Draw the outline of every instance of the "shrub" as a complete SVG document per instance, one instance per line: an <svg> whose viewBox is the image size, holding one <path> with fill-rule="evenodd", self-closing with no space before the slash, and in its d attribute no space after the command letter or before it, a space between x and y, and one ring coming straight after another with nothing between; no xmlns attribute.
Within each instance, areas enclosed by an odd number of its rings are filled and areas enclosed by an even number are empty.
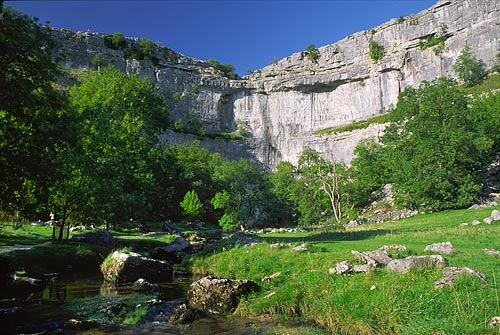
<svg viewBox="0 0 500 335"><path fill-rule="evenodd" d="M461 54L457 59L453 67L459 79L468 87L474 86L481 83L483 77L485 72L483 64L477 59L470 49L470 47L466 45L463 49Z"/></svg>
<svg viewBox="0 0 500 335"><path fill-rule="evenodd" d="M125 38L121 32L116 32L113 34L106 34L104 37L104 42L106 47L117 50L120 49L124 49L127 45L126 39Z"/></svg>
<svg viewBox="0 0 500 335"><path fill-rule="evenodd" d="M383 58L385 50L384 49L383 45L376 41L372 40L369 43L369 50L370 58L376 62Z"/></svg>
<svg viewBox="0 0 500 335"><path fill-rule="evenodd" d="M317 60L319 57L319 51L314 44L310 44L307 48L302 54L302 56L304 56L310 60L312 62L317 62Z"/></svg>

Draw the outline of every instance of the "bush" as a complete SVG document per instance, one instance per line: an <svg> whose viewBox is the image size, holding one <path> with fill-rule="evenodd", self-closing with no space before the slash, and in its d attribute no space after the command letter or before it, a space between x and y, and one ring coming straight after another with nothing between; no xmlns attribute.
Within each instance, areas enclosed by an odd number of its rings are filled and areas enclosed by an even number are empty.
<svg viewBox="0 0 500 335"><path fill-rule="evenodd" d="M466 45L463 49L462 52L456 61L453 68L457 75L460 80L468 87L474 86L480 84L485 73L483 64L477 59L470 49L470 47Z"/></svg>
<svg viewBox="0 0 500 335"><path fill-rule="evenodd" d="M376 41L372 40L369 43L369 50L370 58L376 62L383 58L385 50L384 49L383 45Z"/></svg>
<svg viewBox="0 0 500 335"><path fill-rule="evenodd" d="M127 45L126 39L125 39L124 35L120 32L115 32L113 35L107 34L104 37L104 43L106 47L117 50L120 49L124 49Z"/></svg>
<svg viewBox="0 0 500 335"><path fill-rule="evenodd" d="M310 44L307 48L306 51L303 52L302 55L309 59L312 62L317 62L317 60L319 57L319 51L314 44Z"/></svg>

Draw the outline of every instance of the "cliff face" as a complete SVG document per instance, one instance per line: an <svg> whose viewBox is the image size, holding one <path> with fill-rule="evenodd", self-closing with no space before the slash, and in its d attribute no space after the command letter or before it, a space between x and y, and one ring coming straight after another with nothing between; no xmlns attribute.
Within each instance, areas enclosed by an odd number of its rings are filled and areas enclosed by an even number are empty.
<svg viewBox="0 0 500 335"><path fill-rule="evenodd" d="M496 65L500 34L500 0L441 0L429 9L411 16L392 20L371 30L354 34L334 44L319 48L319 57L313 61L297 53L255 72L251 75L240 80L230 80L208 63L186 57L166 48L156 47L153 57L142 61L126 59L124 50L113 50L105 47L102 34L53 31L60 45L53 55L63 66L78 69L92 69L91 59L101 53L104 65L111 64L128 72L154 78L166 97L171 110L171 121L184 125L184 132L171 131L161 137L172 144L186 142L195 138L201 140L201 145L223 153L230 158L247 157L272 168L283 159L295 163L304 146L312 147L327 157L336 160L350 161L354 147L360 139L379 135L383 130L384 125L372 125L366 129L337 135L314 135L315 131L330 127L337 127L384 113L396 103L399 92L408 86L418 86L421 81L443 76L454 76L453 64L465 45L469 45L477 57L489 68ZM369 57L369 42L373 40L384 47L384 55L377 63ZM190 135L185 132L199 132L200 126L209 137ZM220 134L234 133L231 139ZM129 40L131 46L139 41Z"/></svg>

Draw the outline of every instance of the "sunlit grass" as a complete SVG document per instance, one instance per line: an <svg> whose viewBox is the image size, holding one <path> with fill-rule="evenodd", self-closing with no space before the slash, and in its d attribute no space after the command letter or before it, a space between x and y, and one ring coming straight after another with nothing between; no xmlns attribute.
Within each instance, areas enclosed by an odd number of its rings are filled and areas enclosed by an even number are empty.
<svg viewBox="0 0 500 335"><path fill-rule="evenodd" d="M500 258L486 255L481 249L486 248L500 250L500 222L475 226L460 227L460 223L483 219L491 214L492 208L476 210L461 210L421 215L395 222L361 227L351 231L336 231L319 233L269 234L260 236L267 242L245 247L238 247L213 254L204 258L193 258L193 266L199 272L227 277L255 280L261 287L261 291L242 300L236 314L242 316L269 315L278 318L286 317L311 322L335 334L497 334L496 330L488 326L489 319L500 314L498 287L496 281L499 276ZM488 278L488 283L484 284L473 278L462 277L455 286L438 290L433 289L433 282L441 277L441 270L427 270L398 275L382 269L366 274L354 274L350 276L330 275L327 270L343 260L353 260L351 250L366 251L373 250L389 244L404 244L408 250L392 254L394 258L428 254L423 250L427 244L450 241L458 252L445 257L450 266L467 266L483 272ZM270 248L272 243L307 244L308 252L293 252L290 247ZM262 278L278 272L281 274L263 283Z"/></svg>

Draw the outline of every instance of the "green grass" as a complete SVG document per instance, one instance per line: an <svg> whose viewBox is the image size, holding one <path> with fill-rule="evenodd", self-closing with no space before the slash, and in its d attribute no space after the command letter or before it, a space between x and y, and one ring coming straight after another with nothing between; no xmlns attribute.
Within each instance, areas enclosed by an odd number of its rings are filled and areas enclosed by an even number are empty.
<svg viewBox="0 0 500 335"><path fill-rule="evenodd" d="M351 231L315 232L306 233L262 235L266 242L251 246L235 248L212 254L204 258L199 256L192 259L193 269L200 273L209 273L221 276L253 280L261 285L261 291L242 300L236 314L242 316L270 315L274 317L305 320L319 326L334 334L497 334L498 330L488 327L489 319L500 314L498 282L500 278L500 258L485 255L482 248L500 249L500 224L459 227L460 223L487 217L492 212L491 208L477 210L461 210L421 215L395 222L362 227ZM402 275L395 274L383 269L367 274L355 274L347 277L329 274L327 270L342 260L353 260L351 250L366 251L373 250L387 244L404 244L408 249L392 256L425 255L424 249L427 244L450 241L458 251L455 255L445 256L449 266L468 266L486 274L489 283L483 284L472 278L463 278L453 287L435 290L432 283L441 277L441 270L418 271ZM270 248L270 243L308 244L309 252L293 252L289 246L282 249ZM260 279L277 272L282 274L263 284Z"/></svg>
<svg viewBox="0 0 500 335"><path fill-rule="evenodd" d="M470 88L467 88L467 91L471 94L476 95L485 93L490 92L493 90L500 89L500 74L493 74L488 77L480 84Z"/></svg>
<svg viewBox="0 0 500 335"><path fill-rule="evenodd" d="M329 135L342 133L361 129L365 129L369 126L373 124L381 124L392 121L392 116L391 113L377 116L367 119L359 121L354 121L347 125L339 127L331 127L318 130L314 132L314 135Z"/></svg>
<svg viewBox="0 0 500 335"><path fill-rule="evenodd" d="M38 226L40 225L33 226L30 224L23 224L20 228L14 229L12 223L8 222L0 222L0 246L14 245L19 244L37 244L45 242L52 239L52 227L44 226Z"/></svg>

